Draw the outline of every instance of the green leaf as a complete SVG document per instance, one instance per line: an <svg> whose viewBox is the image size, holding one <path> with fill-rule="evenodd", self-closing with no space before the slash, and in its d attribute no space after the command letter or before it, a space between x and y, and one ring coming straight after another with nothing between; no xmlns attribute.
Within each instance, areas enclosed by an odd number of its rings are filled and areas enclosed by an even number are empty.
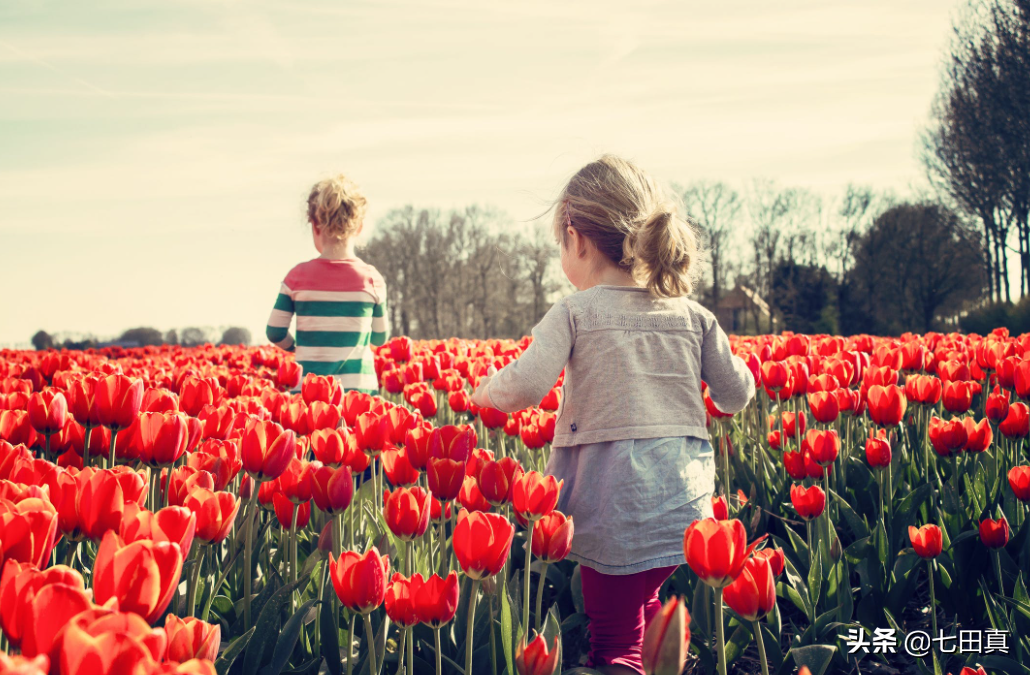
<svg viewBox="0 0 1030 675"><path fill-rule="evenodd" d="M343 675L343 665L341 657L338 631L334 621L335 608L331 597L323 601L320 613L320 652L326 663L329 675Z"/></svg>
<svg viewBox="0 0 1030 675"><path fill-rule="evenodd" d="M498 589L500 594L500 603L501 607L500 612L502 648L508 673L514 673L514 650L512 637L515 630L512 614L512 609L509 600L508 592L502 581L502 587Z"/></svg>
<svg viewBox="0 0 1030 675"><path fill-rule="evenodd" d="M830 489L830 493L837 501L839 506L838 510L845 520L857 539L861 539L869 536L870 532L868 527L862 518L859 516L850 503L834 491Z"/></svg>
<svg viewBox="0 0 1030 675"><path fill-rule="evenodd" d="M318 673L322 660L320 657L309 660L296 668L282 671L284 675L315 675Z"/></svg>
<svg viewBox="0 0 1030 675"><path fill-rule="evenodd" d="M985 656L978 656L977 660L983 667L994 669L1007 675L1015 675L1021 673L1025 675L1030 675L1030 668L1021 663L1006 657L993 654Z"/></svg>
<svg viewBox="0 0 1030 675"><path fill-rule="evenodd" d="M800 559L810 563L810 557L808 547L806 541L794 531L792 527L787 526L786 529L788 536L792 546Z"/></svg>
<svg viewBox="0 0 1030 675"><path fill-rule="evenodd" d="M244 657L244 672L249 673L257 673L261 667L267 663L276 645L276 639L278 635L282 609L289 600L292 593L300 584L306 583L308 579L299 579L282 587L271 596L262 609L254 628L254 635Z"/></svg>
<svg viewBox="0 0 1030 675"><path fill-rule="evenodd" d="M297 642L308 611L318 602L317 598L308 601L297 610L289 619L284 626L276 643L271 663L261 670L261 675L279 675L288 662Z"/></svg>
<svg viewBox="0 0 1030 675"><path fill-rule="evenodd" d="M230 669L238 656L248 645L255 631L255 627L252 628L232 642L222 653L216 661L215 665L218 675L227 675Z"/></svg>
<svg viewBox="0 0 1030 675"><path fill-rule="evenodd" d="M807 666L813 675L824 675L831 662L836 650L834 646L820 645L809 645L802 647L795 647L790 650L790 654L798 668L802 666Z"/></svg>
<svg viewBox="0 0 1030 675"><path fill-rule="evenodd" d="M888 556L888 539L882 517L877 520L876 533L878 557L881 564L886 564Z"/></svg>
<svg viewBox="0 0 1030 675"><path fill-rule="evenodd" d="M808 583L809 597L812 607L818 607L823 578L821 562L821 549L817 548L814 551L814 557L808 573Z"/></svg>
<svg viewBox="0 0 1030 675"><path fill-rule="evenodd" d="M699 579L694 589L691 611L691 633L709 639L713 634L713 627L710 614L714 603L710 588Z"/></svg>
<svg viewBox="0 0 1030 675"><path fill-rule="evenodd" d="M726 642L725 647L726 662L728 666L733 664L746 649L750 643L752 638L752 634L749 625L739 625Z"/></svg>
<svg viewBox="0 0 1030 675"><path fill-rule="evenodd" d="M552 606L548 612L546 620L542 627L545 640L549 648L556 642L559 653L562 647L562 635L560 618L558 612L557 606ZM560 673L562 657L559 655L556 672Z"/></svg>
<svg viewBox="0 0 1030 675"><path fill-rule="evenodd" d="M577 564L571 578L570 585L570 590L572 597L574 607L577 613L585 613L585 608L583 596L580 566Z"/></svg>

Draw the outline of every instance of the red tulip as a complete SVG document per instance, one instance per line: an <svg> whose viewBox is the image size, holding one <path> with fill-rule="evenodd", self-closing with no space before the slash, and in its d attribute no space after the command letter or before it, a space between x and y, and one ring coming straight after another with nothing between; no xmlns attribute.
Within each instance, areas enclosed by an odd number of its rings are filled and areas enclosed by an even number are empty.
<svg viewBox="0 0 1030 675"><path fill-rule="evenodd" d="M277 491L273 495L272 501L275 514L280 524L283 529L289 529L293 527L293 521L296 510L296 527L300 530L307 526L310 519L311 504L309 500L298 505L281 492Z"/></svg>
<svg viewBox="0 0 1030 675"><path fill-rule="evenodd" d="M941 399L943 391L941 380L933 376L927 375L914 375L907 378L904 389L906 397L909 400L922 405L936 405Z"/></svg>
<svg viewBox="0 0 1030 675"><path fill-rule="evenodd" d="M389 420L387 416L368 412L358 415L353 431L358 446L368 457L375 457L380 454L389 439Z"/></svg>
<svg viewBox="0 0 1030 675"><path fill-rule="evenodd" d="M310 446L313 452L315 459L327 465L338 466L343 463L346 455L346 431L334 429L319 429L310 435Z"/></svg>
<svg viewBox="0 0 1030 675"><path fill-rule="evenodd" d="M907 406L907 401L901 388L896 386L888 386L874 385L869 388L867 395L870 419L879 426L889 427L898 425L902 419Z"/></svg>
<svg viewBox="0 0 1030 675"><path fill-rule="evenodd" d="M808 399L809 406L814 418L819 422L826 424L834 422L839 415L840 410L838 401L836 395L831 391L826 391L809 394Z"/></svg>
<svg viewBox="0 0 1030 675"><path fill-rule="evenodd" d="M508 556L514 536L514 527L504 516L493 513L475 512L469 513L463 510L459 515L459 519L452 538L454 548L459 564L464 572L472 579L481 579L496 575L501 569Z"/></svg>
<svg viewBox="0 0 1030 675"><path fill-rule="evenodd" d="M109 531L118 531L127 502L122 485L112 471L100 470L88 476L80 485L80 491L77 498L77 510L81 532L88 538L98 541Z"/></svg>
<svg viewBox="0 0 1030 675"><path fill-rule="evenodd" d="M718 520L727 520L729 517L728 503L725 497L721 495L717 496L713 496L711 499L714 517Z"/></svg>
<svg viewBox="0 0 1030 675"><path fill-rule="evenodd" d="M279 483L283 495L295 504L299 504L311 500L314 488L312 477L314 467L311 463L294 457L279 478Z"/></svg>
<svg viewBox="0 0 1030 675"><path fill-rule="evenodd" d="M747 621L755 621L769 613L775 607L776 601L775 578L769 561L763 557L752 557L747 560L741 573L723 592L723 597L730 608Z"/></svg>
<svg viewBox="0 0 1030 675"><path fill-rule="evenodd" d="M380 556L378 549L373 546L364 556L352 551L343 551L337 561L329 554L329 568L333 586L339 599L343 606L358 614L368 614L384 603L386 589L386 579L389 566L389 556Z"/></svg>
<svg viewBox="0 0 1030 675"><path fill-rule="evenodd" d="M804 436L802 448L811 452L813 460L822 466L827 466L835 461L839 455L840 441L836 431L810 430Z"/></svg>
<svg viewBox="0 0 1030 675"><path fill-rule="evenodd" d="M746 533L743 523L736 519L718 521L712 518L694 521L686 530L684 537L684 552L688 565L707 585L717 588L727 587L740 573L746 560L765 537L765 535L748 545L746 541Z"/></svg>
<svg viewBox="0 0 1030 675"><path fill-rule="evenodd" d="M1010 396L1008 390L1004 390L995 385L994 392L987 396L985 411L986 417L993 422L997 423L1005 419L1008 414L1010 403Z"/></svg>
<svg viewBox="0 0 1030 675"><path fill-rule="evenodd" d="M197 522L196 516L190 509L179 506L171 506L152 512L132 505L132 509L135 513L126 512L120 525L119 534L126 544L142 540L157 542L171 542L179 545L183 558L188 556L196 532Z"/></svg>
<svg viewBox="0 0 1030 675"><path fill-rule="evenodd" d="M546 515L534 523L533 527L532 550L533 555L547 563L554 563L565 559L570 551L574 532L573 519L555 510Z"/></svg>
<svg viewBox="0 0 1030 675"><path fill-rule="evenodd" d="M642 648L642 657L644 670L647 675L678 675L683 671L689 650L690 640L690 616L682 599L672 595L646 628Z"/></svg>
<svg viewBox="0 0 1030 675"><path fill-rule="evenodd" d="M790 376L790 371L788 367L785 363L777 361L764 361L761 366L761 379L765 387L775 392L787 386L788 380Z"/></svg>
<svg viewBox="0 0 1030 675"><path fill-rule="evenodd" d="M421 574L415 574L410 578L404 578L400 573L395 573L387 584L384 601L387 616L401 628L407 628L415 625L420 622L414 598L423 582Z"/></svg>
<svg viewBox="0 0 1030 675"><path fill-rule="evenodd" d="M92 603L86 590L78 586L77 582L71 583L51 583L43 585L34 595L28 594L23 597L19 610L20 618L23 631L21 645L22 655L29 657L51 653L55 637L59 632L72 618L91 607Z"/></svg>
<svg viewBox="0 0 1030 675"><path fill-rule="evenodd" d="M180 411L179 400L176 394L166 389L156 388L149 388L144 391L141 407L141 412L153 412L172 413Z"/></svg>
<svg viewBox="0 0 1030 675"><path fill-rule="evenodd" d="M868 464L873 468L883 468L887 467L891 464L892 456L891 445L887 439L885 430L881 429L875 436L871 436L866 442L866 456Z"/></svg>
<svg viewBox="0 0 1030 675"><path fill-rule="evenodd" d="M471 455L477 441L475 430L470 426L458 426L448 425L433 430L430 435L429 442L429 453L431 457L451 460L459 462L464 465Z"/></svg>
<svg viewBox="0 0 1030 675"><path fill-rule="evenodd" d="M755 558L764 558L768 560L774 575L778 576L783 573L785 566L785 556L784 551L780 548L770 548L768 547L754 552Z"/></svg>
<svg viewBox="0 0 1030 675"><path fill-rule="evenodd" d="M481 463L478 472L478 487L484 498L493 506L502 506L510 501L512 488L515 482L524 472L518 461L512 457L506 457L496 461L491 460Z"/></svg>
<svg viewBox="0 0 1030 675"><path fill-rule="evenodd" d="M140 460L152 467L169 466L179 459L186 451L189 438L189 431L186 415L179 413L148 413L140 414L135 439L138 444L138 456Z"/></svg>
<svg viewBox="0 0 1030 675"><path fill-rule="evenodd" d="M352 501L354 489L353 477L349 467L345 466L335 468L328 466L320 466L313 469L312 474L312 496L317 507L325 513L332 515L344 512Z"/></svg>
<svg viewBox="0 0 1030 675"><path fill-rule="evenodd" d="M221 642L221 626L217 624L211 624L193 617L182 619L170 613L166 618L164 627L167 638L167 650L165 658L171 661L183 662L196 658L213 661L217 658L219 646Z"/></svg>
<svg viewBox="0 0 1030 675"><path fill-rule="evenodd" d="M1017 499L1023 502L1030 502L1030 466L1017 466L1010 469L1007 475L1009 484L1013 492Z"/></svg>
<svg viewBox="0 0 1030 675"><path fill-rule="evenodd" d="M512 488L512 503L515 510L524 518L528 520L537 520L553 510L557 503L563 480L557 480L552 476L546 476L536 471L530 471L517 478L514 482Z"/></svg>
<svg viewBox="0 0 1030 675"><path fill-rule="evenodd" d="M240 507L240 499L228 492L216 492L210 489L202 488L196 488L189 493L184 502L184 506L196 515L196 537L209 544L215 544L224 541L231 530Z"/></svg>
<svg viewBox="0 0 1030 675"><path fill-rule="evenodd" d="M277 478L285 471L291 460L296 457L296 434L292 431L284 430L279 425L269 421L251 421L247 426L241 442L241 457L244 470L258 481L265 481Z"/></svg>
<svg viewBox="0 0 1030 675"><path fill-rule="evenodd" d="M164 630L150 628L146 621L130 613L103 609L86 611L75 617L56 636L51 661L59 661L62 675L112 675L124 673L149 673L164 656L167 649L167 637Z"/></svg>
<svg viewBox="0 0 1030 675"><path fill-rule="evenodd" d="M39 434L52 434L61 431L65 424L68 414L68 405L63 393L52 389L46 389L42 391L34 393L29 399L27 407L29 421L31 425Z"/></svg>
<svg viewBox="0 0 1030 675"><path fill-rule="evenodd" d="M979 532L981 540L987 548L1004 548L1008 542L1010 531L1008 521L1003 517L997 520L986 518L979 523Z"/></svg>
<svg viewBox="0 0 1030 675"><path fill-rule="evenodd" d="M276 384L280 390L292 390L302 382L303 367L295 361L289 360L284 360L277 370L276 377Z"/></svg>
<svg viewBox="0 0 1030 675"><path fill-rule="evenodd" d="M986 451L993 439L993 432L988 419L983 419L977 423L970 416L961 421L966 432L967 439L963 449L968 452L972 452L977 453Z"/></svg>
<svg viewBox="0 0 1030 675"><path fill-rule="evenodd" d="M919 556L925 559L931 559L936 557L941 554L943 545L942 531L939 527L933 524L928 524L918 528L909 525L909 537L915 551Z"/></svg>
<svg viewBox="0 0 1030 675"><path fill-rule="evenodd" d="M421 471L426 469L430 452L430 442L433 429L427 425L421 425L408 430L405 435L404 446L408 461L415 469Z"/></svg>
<svg viewBox="0 0 1030 675"><path fill-rule="evenodd" d="M471 407L471 399L469 393L463 389L449 392L448 399L448 404L452 411L459 414L465 413L469 411Z"/></svg>
<svg viewBox="0 0 1030 675"><path fill-rule="evenodd" d="M335 377L327 376L320 376L309 373L304 376L302 386L302 396L305 402L310 404L314 402L319 401L338 406L343 400L343 391Z"/></svg>
<svg viewBox="0 0 1030 675"><path fill-rule="evenodd" d="M179 582L183 561L182 551L177 543L142 540L126 544L119 535L108 531L101 542L96 557L92 582L95 600L99 603L104 603L112 598L117 598L121 610L139 614L149 623L153 623L166 609Z"/></svg>
<svg viewBox="0 0 1030 675"><path fill-rule="evenodd" d="M1008 413L1004 420L999 425L999 431L1005 436L1011 438L1021 438L1030 435L1030 411L1025 403L1017 402L1010 405Z"/></svg>
<svg viewBox="0 0 1030 675"><path fill-rule="evenodd" d="M428 526L431 510L430 496L421 487L413 487L409 488L401 487L392 491L384 504L384 518L391 532L403 541L410 541L424 534Z"/></svg>
<svg viewBox="0 0 1030 675"><path fill-rule="evenodd" d="M32 628L29 624L32 613L32 603L35 596L43 587L50 585L61 585L68 586L85 594L85 585L81 574L69 567L62 565L56 565L41 571L31 564L10 559L5 562L0 580L0 623L9 642L15 646L21 645L24 634ZM32 649L31 653L39 653Z"/></svg>
<svg viewBox="0 0 1030 675"><path fill-rule="evenodd" d="M179 407L183 412L192 417L198 417L207 405L217 406L221 404L222 398L222 391L217 381L212 378L187 377L182 382L179 392Z"/></svg>
<svg viewBox="0 0 1030 675"><path fill-rule="evenodd" d="M30 497L16 503L6 500L0 500L0 561L11 560L30 564L40 568L46 565L56 541L58 522L58 512L46 498Z"/></svg>
<svg viewBox="0 0 1030 675"><path fill-rule="evenodd" d="M166 487L168 504L174 506L184 506L187 498L193 490L202 488L214 491L216 487L216 480L213 474L205 470L198 469L192 465L177 467L169 472L163 471L161 479L162 487Z"/></svg>
<svg viewBox="0 0 1030 675"><path fill-rule="evenodd" d="M50 669L50 662L47 655L41 654L33 658L29 658L21 655L10 655L0 651L0 673L7 675L46 675Z"/></svg>
<svg viewBox="0 0 1030 675"><path fill-rule="evenodd" d="M479 410L479 416L482 421L484 426L488 429L493 429L502 428L508 423L508 413L489 407L481 407Z"/></svg>
<svg viewBox="0 0 1030 675"><path fill-rule="evenodd" d="M427 578L416 591L413 598L417 614L420 622L425 623L434 628L438 628L452 620L456 612L459 598L458 577L456 572L452 571L444 578L435 574Z"/></svg>
<svg viewBox="0 0 1030 675"><path fill-rule="evenodd" d="M801 517L806 520L810 520L818 517L822 514L826 504L826 496L822 488L817 485L806 488L798 484L794 484L791 488L790 493L791 500L796 510Z"/></svg>
<svg viewBox="0 0 1030 675"><path fill-rule="evenodd" d="M928 432L931 445L940 456L947 457L964 448L968 439L968 432L961 419L942 420L936 417L930 417Z"/></svg>
<svg viewBox="0 0 1030 675"><path fill-rule="evenodd" d="M970 407L972 403L973 390L972 383L964 381L948 381L943 386L943 393L942 400L945 409L954 414L960 414L966 412Z"/></svg>
<svg viewBox="0 0 1030 675"><path fill-rule="evenodd" d="M517 647L514 659L514 664L519 675L552 675L556 669L560 658L560 644L558 640L558 636L554 636L552 646L548 647L547 641L543 635L539 635L527 645L525 635Z"/></svg>
<svg viewBox="0 0 1030 675"><path fill-rule="evenodd" d="M107 427L117 429L123 429L131 426L139 412L142 404L143 388L143 380L133 379L123 375L109 375L97 381L95 400L97 411L97 418L100 424Z"/></svg>
<svg viewBox="0 0 1030 675"><path fill-rule="evenodd" d="M421 473L409 462L407 450L388 443L381 456L385 475L393 486L404 486L415 485Z"/></svg>

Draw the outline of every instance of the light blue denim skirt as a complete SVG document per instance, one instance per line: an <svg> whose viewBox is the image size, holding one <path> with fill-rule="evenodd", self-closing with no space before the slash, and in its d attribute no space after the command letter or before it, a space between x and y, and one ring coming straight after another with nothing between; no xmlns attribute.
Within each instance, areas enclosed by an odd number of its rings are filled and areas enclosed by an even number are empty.
<svg viewBox="0 0 1030 675"><path fill-rule="evenodd" d="M691 437L674 437L615 441L567 447L554 447L545 471L564 481L557 508L574 519L574 534L569 558L605 574L623 575L684 563L683 540L685 530L693 521L714 515L711 503L715 477L715 453L708 440Z"/></svg>

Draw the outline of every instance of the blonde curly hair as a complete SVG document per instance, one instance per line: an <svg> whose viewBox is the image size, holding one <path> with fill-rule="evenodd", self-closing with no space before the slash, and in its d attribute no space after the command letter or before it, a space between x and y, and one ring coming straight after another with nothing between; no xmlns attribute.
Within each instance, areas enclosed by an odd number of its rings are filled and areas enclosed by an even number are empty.
<svg viewBox="0 0 1030 675"><path fill-rule="evenodd" d="M680 215L678 206L652 177L630 161L611 155L605 155L581 168L570 180L557 199L553 225L556 238L562 246L567 244L567 227L571 226L594 243L600 251L618 267L627 271L656 297L677 297L691 294L699 273L698 261L701 252L694 226Z"/></svg>
<svg viewBox="0 0 1030 675"><path fill-rule="evenodd" d="M307 215L310 222L320 228L325 236L334 239L347 239L358 232L366 211L367 201L356 184L342 173L314 184L307 201Z"/></svg>

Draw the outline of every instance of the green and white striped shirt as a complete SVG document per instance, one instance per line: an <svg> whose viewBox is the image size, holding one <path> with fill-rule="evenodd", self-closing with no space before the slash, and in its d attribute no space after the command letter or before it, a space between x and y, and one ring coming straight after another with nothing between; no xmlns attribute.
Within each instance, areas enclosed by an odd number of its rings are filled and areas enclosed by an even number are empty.
<svg viewBox="0 0 1030 675"><path fill-rule="evenodd" d="M318 258L297 265L286 275L268 322L266 333L269 340L285 350L296 351L296 359L306 373L335 376L344 389L374 392L379 389L370 345L383 345L389 337L389 326L386 314L386 286L379 272L373 267L356 258L337 260ZM296 341L288 330L296 313Z"/></svg>

